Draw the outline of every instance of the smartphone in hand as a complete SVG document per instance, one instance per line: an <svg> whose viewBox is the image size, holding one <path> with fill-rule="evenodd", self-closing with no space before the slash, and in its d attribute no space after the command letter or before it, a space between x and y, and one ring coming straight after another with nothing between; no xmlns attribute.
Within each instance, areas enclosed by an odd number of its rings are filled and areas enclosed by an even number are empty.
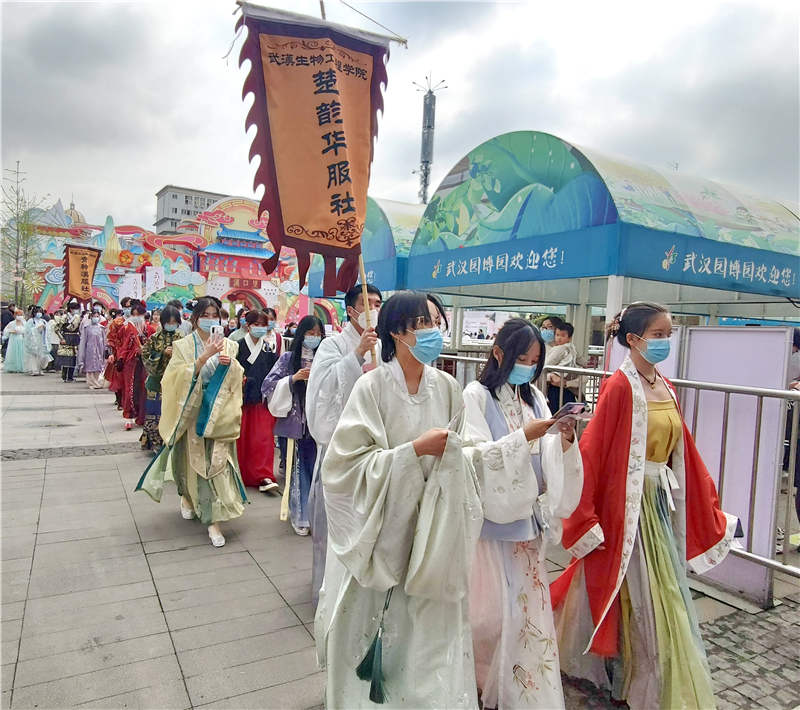
<svg viewBox="0 0 800 710"><path fill-rule="evenodd" d="M221 340L224 336L224 329L222 325L218 324L216 325L212 325L209 331L211 339L215 341Z"/></svg>

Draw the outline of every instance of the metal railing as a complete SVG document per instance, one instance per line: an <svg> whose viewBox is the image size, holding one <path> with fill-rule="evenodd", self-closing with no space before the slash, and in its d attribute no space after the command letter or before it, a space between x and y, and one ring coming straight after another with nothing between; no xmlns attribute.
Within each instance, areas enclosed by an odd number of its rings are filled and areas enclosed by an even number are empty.
<svg viewBox="0 0 800 710"><path fill-rule="evenodd" d="M678 392L682 408L691 400L691 435L696 436L701 395L705 392L715 392L724 394L723 404L718 485L718 493L721 501L725 488L726 461L731 395L742 395L756 398L756 424L753 443L753 453L750 476L750 494L747 532L744 549L732 548L731 554L799 579L800 567L789 564L789 533L795 508L794 472L798 456L798 432L800 428L800 391L769 389L676 379L671 379ZM785 511L783 525L786 537L780 561L753 553L754 518L756 511L756 493L758 481L762 423L765 399L782 401L787 408L791 423L789 439L784 442L788 449L788 477L785 493L781 494L780 485L782 473L778 475L779 483L775 501L777 507L780 495L785 495ZM562 375L559 387L559 404L563 403L566 378L581 395L581 400L587 403L589 412L593 412L596 406L602 379L613 374L605 371L571 367L544 367L542 381L550 372ZM438 363L439 368L448 372L463 386L477 378L486 359L453 355L442 355Z"/></svg>

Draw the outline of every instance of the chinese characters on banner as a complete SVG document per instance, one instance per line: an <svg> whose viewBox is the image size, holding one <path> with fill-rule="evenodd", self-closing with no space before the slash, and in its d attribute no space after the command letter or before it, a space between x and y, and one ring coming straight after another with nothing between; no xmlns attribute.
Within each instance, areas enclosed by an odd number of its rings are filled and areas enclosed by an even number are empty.
<svg viewBox="0 0 800 710"><path fill-rule="evenodd" d="M98 248L66 244L64 255L65 291L67 298L73 297L81 301L89 301L92 296L92 284L95 272L102 250Z"/></svg>
<svg viewBox="0 0 800 710"><path fill-rule="evenodd" d="M750 260L720 256L707 256L701 252L687 251L684 256L682 271L685 274L696 274L719 277L732 280L738 283L758 283L789 288L796 284L796 274L791 267Z"/></svg>
<svg viewBox="0 0 800 710"><path fill-rule="evenodd" d="M121 301L124 297L129 297L133 299L141 300L143 296L142 281L141 274L135 273L128 273L119 281L118 294L118 301Z"/></svg>
<svg viewBox="0 0 800 710"><path fill-rule="evenodd" d="M467 258L437 260L431 275L434 280L438 280L442 276L446 280L458 280L459 277L471 275L473 277L483 274L501 273L510 275L517 274L520 280L531 280L531 272L555 270L564 264L565 259L563 250L553 246L549 246L542 250L512 251L505 251L495 254L471 256ZM544 274L538 278L545 279L549 277ZM524 277L525 271L529 274ZM548 278L554 278L553 274Z"/></svg>
<svg viewBox="0 0 800 710"><path fill-rule="evenodd" d="M165 284L164 269L161 267L146 266L145 269L145 297L148 297L152 294L164 288Z"/></svg>
<svg viewBox="0 0 800 710"><path fill-rule="evenodd" d="M312 252L321 253L325 263L324 293L329 296L352 286L356 282L361 235L365 220L373 141L377 132L377 111L382 108L381 84L386 82L385 60L388 55L388 38L332 26L314 19L242 4L243 22L249 31L239 61L251 60L251 70L245 82L244 94L252 92L256 97L245 124L258 126L250 153L261 157L254 184L266 186L258 212L270 214L266 231L277 253L263 264L269 274L277 265L282 246L296 250L300 285L304 284ZM344 259L336 275L336 257Z"/></svg>

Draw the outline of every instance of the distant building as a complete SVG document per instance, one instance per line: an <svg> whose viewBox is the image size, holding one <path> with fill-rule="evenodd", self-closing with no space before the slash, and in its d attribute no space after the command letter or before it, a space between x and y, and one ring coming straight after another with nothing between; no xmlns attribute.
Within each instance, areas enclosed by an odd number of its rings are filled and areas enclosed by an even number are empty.
<svg viewBox="0 0 800 710"><path fill-rule="evenodd" d="M156 193L157 201L157 207L156 220L154 224L156 234L163 234L177 233L177 227L183 220L193 220L202 212L218 201L229 196L224 194L169 185L166 185Z"/></svg>

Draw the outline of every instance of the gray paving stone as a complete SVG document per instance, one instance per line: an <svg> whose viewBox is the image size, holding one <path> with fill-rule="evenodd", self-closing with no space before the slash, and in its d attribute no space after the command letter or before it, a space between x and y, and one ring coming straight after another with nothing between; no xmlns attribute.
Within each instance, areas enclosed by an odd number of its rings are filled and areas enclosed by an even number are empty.
<svg viewBox="0 0 800 710"><path fill-rule="evenodd" d="M159 594L222 585L229 583L263 578L264 574L252 560L247 564L234 567L227 567L217 570L195 574L167 578L155 581Z"/></svg>
<svg viewBox="0 0 800 710"><path fill-rule="evenodd" d="M98 540L108 537L116 537L136 535L136 527L132 519L124 522L115 521L106 526L94 525L87 526L85 520L82 525L75 524L74 527L66 526L60 529L47 532L40 532L37 536L37 545L77 540L87 540L91 539Z"/></svg>
<svg viewBox="0 0 800 710"><path fill-rule="evenodd" d="M309 709L320 710L324 709L325 687L325 674L319 672L300 679L247 694L238 696L204 706L210 708L262 708Z"/></svg>
<svg viewBox="0 0 800 710"><path fill-rule="evenodd" d="M0 605L0 617L4 620L22 619L25 603L24 601L20 601L7 604Z"/></svg>
<svg viewBox="0 0 800 710"><path fill-rule="evenodd" d="M15 666L15 662L3 663L0 667L0 685L3 692L11 689L14 676Z"/></svg>
<svg viewBox="0 0 800 710"><path fill-rule="evenodd" d="M261 613L273 611L285 607L285 602L275 591L252 597L221 601L193 607L166 612L165 614L169 628L173 631L185 628L213 623L220 621L228 621Z"/></svg>
<svg viewBox="0 0 800 710"><path fill-rule="evenodd" d="M191 705L183 680L176 680L124 693L107 696L90 702L81 704L81 708L95 708L99 710L107 710L111 708L133 708L143 710L149 710L153 708L160 710L188 710Z"/></svg>
<svg viewBox="0 0 800 710"><path fill-rule="evenodd" d="M144 556L141 545L138 540L120 544L115 542L118 538L110 539L88 540L80 540L38 545L36 551L36 559L34 569L41 567L51 568L55 567L100 560L117 559L131 557L141 557L144 561Z"/></svg>
<svg viewBox="0 0 800 710"><path fill-rule="evenodd" d="M246 565L250 565L257 568L256 564L248 552L224 552L224 547L218 550L219 554L202 556L176 563L169 560L159 562L149 558L150 569L153 577L157 583L161 580L165 580L169 578L196 574ZM209 545L213 553L216 549Z"/></svg>
<svg viewBox="0 0 800 710"><path fill-rule="evenodd" d="M27 595L29 576L27 572L3 572L1 585L2 591L2 604L6 604L25 600Z"/></svg>
<svg viewBox="0 0 800 710"><path fill-rule="evenodd" d="M265 659L231 668L186 678L190 697L195 707L214 702L215 707L230 707L239 708L258 707L263 708L308 707L314 704L315 698L310 699L302 698L302 705L276 704L278 696L274 690L272 694L246 692L268 689L317 674L315 666L315 653L312 647L280 657ZM301 699L295 695L294 703Z"/></svg>
<svg viewBox="0 0 800 710"><path fill-rule="evenodd" d="M118 695L181 679L180 670L174 655L160 658L142 661L125 665L15 689L12 708L62 708L109 697L111 689Z"/></svg>
<svg viewBox="0 0 800 710"><path fill-rule="evenodd" d="M256 614L241 618L192 627L172 632L173 643L178 653L203 647L261 635L280 629L298 626L300 622L295 614L287 607L282 607L273 611Z"/></svg>
<svg viewBox="0 0 800 710"><path fill-rule="evenodd" d="M49 633L43 630L35 634L23 633L20 648L20 659L28 660L82 649L86 650L104 645L152 635L168 631L163 615L159 613L149 613L119 620L88 623L81 627Z"/></svg>
<svg viewBox="0 0 800 710"><path fill-rule="evenodd" d="M257 661L277 657L285 658L288 664L292 659L286 659L287 655L313 646L313 642L303 628L296 626L261 635L178 653L183 674L187 679L199 675L210 676L209 668L215 673L219 670L242 666Z"/></svg>
<svg viewBox="0 0 800 710"><path fill-rule="evenodd" d="M105 604L151 596L156 594L155 588L151 580L130 584L68 593L28 600L26 614L34 615L38 613L52 616L72 614L77 610Z"/></svg>
<svg viewBox="0 0 800 710"><path fill-rule="evenodd" d="M289 605L293 606L311 602L311 583L309 579L306 583L296 587L278 589L281 595Z"/></svg>
<svg viewBox="0 0 800 710"><path fill-rule="evenodd" d="M236 553L249 553L239 540L227 541L223 548L214 548L207 543L208 537L204 536L203 545L193 545L178 549L167 550L147 553L147 559L152 568L160 569L165 565L174 565L180 568L183 573L191 573L185 565L210 558L217 558L221 555ZM166 576L162 573L157 576ZM205 571L201 569L195 571Z"/></svg>
<svg viewBox="0 0 800 710"><path fill-rule="evenodd" d="M17 662L19 645L19 639L14 640L3 640L0 644L0 661L4 664L13 664Z"/></svg>
<svg viewBox="0 0 800 710"><path fill-rule="evenodd" d="M151 539L143 542L144 551L147 555L159 552L189 549L193 547L201 547L208 548L209 546L207 531L197 526L192 534L179 535L169 537L162 539Z"/></svg>
<svg viewBox="0 0 800 710"><path fill-rule="evenodd" d="M142 557L125 557L118 559L90 560L82 564L69 564L57 567L45 566L34 569L31 578L29 597L36 598L71 592L123 585L150 580L150 574L146 560Z"/></svg>
<svg viewBox="0 0 800 710"><path fill-rule="evenodd" d="M174 655L172 644L168 633L160 633L106 644L84 647L78 650L18 662L15 683L15 689L29 685L60 679L103 669L108 669L150 659L154 659Z"/></svg>
<svg viewBox="0 0 800 710"><path fill-rule="evenodd" d="M315 608L312 602L302 603L291 607L292 609L298 616L303 623L313 623L315 616Z"/></svg>
<svg viewBox="0 0 800 710"><path fill-rule="evenodd" d="M160 598L163 609L167 612L194 607L200 607L218 602L232 602L236 604L238 600L275 593L275 588L266 577L257 579L195 590L185 590L161 595Z"/></svg>

